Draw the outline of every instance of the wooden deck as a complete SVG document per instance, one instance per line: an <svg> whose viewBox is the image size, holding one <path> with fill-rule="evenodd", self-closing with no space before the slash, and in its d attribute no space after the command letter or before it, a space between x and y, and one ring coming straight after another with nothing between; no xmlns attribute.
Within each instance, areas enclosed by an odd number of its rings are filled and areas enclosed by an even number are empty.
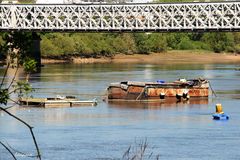
<svg viewBox="0 0 240 160"><path fill-rule="evenodd" d="M91 100L78 100L74 98L66 98L62 99L56 98L24 98L20 99L20 104L23 106L30 106L43 107L47 108L56 107L66 107L83 106L95 106L97 105L97 101L95 99Z"/></svg>

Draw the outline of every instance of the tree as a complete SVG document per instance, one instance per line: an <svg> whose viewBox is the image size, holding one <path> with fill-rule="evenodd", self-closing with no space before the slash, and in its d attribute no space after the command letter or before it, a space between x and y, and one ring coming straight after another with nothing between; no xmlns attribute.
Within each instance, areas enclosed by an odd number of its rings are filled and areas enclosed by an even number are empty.
<svg viewBox="0 0 240 160"><path fill-rule="evenodd" d="M204 34L203 38L202 36L202 41L206 43L207 45L208 43L210 47L214 52L219 53L223 51L230 51L230 52L234 51L234 38L232 33L225 33L221 32L219 33L208 33Z"/></svg>
<svg viewBox="0 0 240 160"><path fill-rule="evenodd" d="M148 50L151 52L161 52L166 50L167 48L167 43L166 38L164 34L157 33L153 33L149 35L148 34L148 39L146 41L146 45L148 46Z"/></svg>
<svg viewBox="0 0 240 160"><path fill-rule="evenodd" d="M36 0L18 0L19 3L26 3L24 4L29 3L31 4L36 2Z"/></svg>
<svg viewBox="0 0 240 160"><path fill-rule="evenodd" d="M62 54L62 50L57 46L53 44L53 40L49 39L45 36L44 35L41 41L41 55L44 57L48 57L60 55Z"/></svg>
<svg viewBox="0 0 240 160"><path fill-rule="evenodd" d="M132 54L137 52L136 49L136 47L134 39L133 34L129 33L123 33L119 34L116 34L116 36L112 38L111 45L112 46L115 53Z"/></svg>
<svg viewBox="0 0 240 160"><path fill-rule="evenodd" d="M146 54L149 53L147 44L146 42L148 38L148 35L144 33L135 33L134 36L135 41L138 53L142 54Z"/></svg>
<svg viewBox="0 0 240 160"><path fill-rule="evenodd" d="M11 59L9 59L13 62L14 59L17 58L17 64L21 65L23 64L23 60L27 58L27 57L32 58L31 50L32 48L33 34L29 32L14 32L10 33L6 33L3 35L4 43L2 52L9 55Z"/></svg>
<svg viewBox="0 0 240 160"><path fill-rule="evenodd" d="M9 64L8 62L2 81L0 85L0 111L4 112L18 121L25 125L29 130L32 136L33 141L35 145L37 154L33 157L35 157L40 160L41 160L41 156L39 148L37 144L33 130L33 127L20 118L19 118L7 110L13 106L8 106L8 101L12 101L17 104L19 103L11 98L11 95L17 93L19 98L32 91L32 89L29 83L27 78L26 81L21 81L15 82L17 73L20 66L23 66L28 75L33 71L35 70L36 66L36 62L27 56L28 54L29 48L27 47L31 46L31 44L29 39L29 35L27 32L26 34L22 33L9 33L11 34L6 34L5 48L5 52L8 48L10 51L10 55L9 55L11 60L17 57L18 59L14 65ZM9 84L5 83L5 81L7 78L7 73L10 67L15 69L15 71L14 76ZM0 144L10 153L12 157L16 160L16 158L11 149L5 144L0 140ZM19 43L22 39L23 44ZM22 45L24 44L28 46L26 46ZM17 52L13 52L17 50Z"/></svg>

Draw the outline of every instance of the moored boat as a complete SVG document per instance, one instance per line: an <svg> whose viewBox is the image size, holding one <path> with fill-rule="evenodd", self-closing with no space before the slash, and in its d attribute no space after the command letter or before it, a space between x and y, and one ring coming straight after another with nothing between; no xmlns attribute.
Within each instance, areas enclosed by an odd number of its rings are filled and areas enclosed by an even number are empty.
<svg viewBox="0 0 240 160"><path fill-rule="evenodd" d="M113 83L110 84L107 90L108 94L108 100L159 100L163 99L163 100L171 98L177 98L175 99L179 100L183 99L186 100L190 98L207 98L209 94L209 81L205 79L199 78L197 79L192 79L188 80L184 79L180 79L176 81L172 82L167 82L160 80L156 82L144 82L128 81Z"/></svg>

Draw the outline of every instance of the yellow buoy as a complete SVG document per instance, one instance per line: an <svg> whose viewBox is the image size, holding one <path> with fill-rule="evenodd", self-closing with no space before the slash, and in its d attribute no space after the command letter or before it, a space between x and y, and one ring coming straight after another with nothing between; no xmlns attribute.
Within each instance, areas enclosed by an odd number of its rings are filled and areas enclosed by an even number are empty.
<svg viewBox="0 0 240 160"><path fill-rule="evenodd" d="M220 114L224 114L222 107L222 105L220 104L216 104L216 113Z"/></svg>

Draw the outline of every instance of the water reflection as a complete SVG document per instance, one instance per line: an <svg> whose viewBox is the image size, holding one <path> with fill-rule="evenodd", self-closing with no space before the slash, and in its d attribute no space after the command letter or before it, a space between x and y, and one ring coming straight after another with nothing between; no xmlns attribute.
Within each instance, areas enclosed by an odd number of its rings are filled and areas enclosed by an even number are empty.
<svg viewBox="0 0 240 160"><path fill-rule="evenodd" d="M174 97L173 99L169 100L148 101L119 101L108 101L108 106L112 107L121 108L142 109L148 109L152 110L157 109L174 107L178 107L192 105L196 104L200 105L204 105L208 104L209 101L208 98L191 99L186 101L178 101L178 103Z"/></svg>

